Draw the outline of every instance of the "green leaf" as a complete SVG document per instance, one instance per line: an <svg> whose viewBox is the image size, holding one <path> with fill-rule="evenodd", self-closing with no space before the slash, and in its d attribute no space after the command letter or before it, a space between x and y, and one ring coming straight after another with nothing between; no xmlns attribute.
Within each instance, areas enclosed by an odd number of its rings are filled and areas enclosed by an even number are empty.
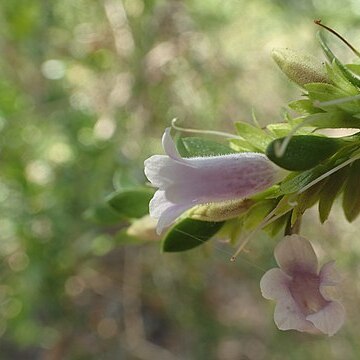
<svg viewBox="0 0 360 360"><path fill-rule="evenodd" d="M320 194L319 205L319 210L320 220L322 224L327 220L334 202L336 198L340 192L344 184L344 182L347 176L348 167L340 170L335 173L328 178L327 181Z"/></svg>
<svg viewBox="0 0 360 360"><path fill-rule="evenodd" d="M308 92L308 96L311 101L324 102L340 98L344 98L348 96L356 95L356 93L350 93L343 90L331 84L321 83L311 83L304 86ZM326 111L333 110L337 110L341 106L336 105L321 107L317 104L316 106Z"/></svg>
<svg viewBox="0 0 360 360"><path fill-rule="evenodd" d="M237 152L228 146L223 144L201 138L195 137L187 137L185 138L179 138L176 145L179 152L181 156L186 157L194 157L213 156L224 155L229 154Z"/></svg>
<svg viewBox="0 0 360 360"><path fill-rule="evenodd" d="M302 120L305 126L312 126L318 129L325 128L360 128L360 120L354 116L351 116L348 112L342 111L337 110L335 111L314 114L301 118L296 119L298 120Z"/></svg>
<svg viewBox="0 0 360 360"><path fill-rule="evenodd" d="M280 189L281 193L286 194L290 194L298 191L321 175L325 173L329 170L329 166L321 164L314 168L300 173L294 173L289 175L280 185Z"/></svg>
<svg viewBox="0 0 360 360"><path fill-rule="evenodd" d="M336 62L333 60L332 64L326 64L326 67L328 75L330 79L336 86L349 93L355 93L355 95L358 91L356 87L346 78Z"/></svg>
<svg viewBox="0 0 360 360"><path fill-rule="evenodd" d="M266 126L267 130L275 137L281 137L285 136L291 131L292 127L290 124L286 123L273 123L275 124L270 124Z"/></svg>
<svg viewBox="0 0 360 360"><path fill-rule="evenodd" d="M224 224L224 222L208 222L186 218L185 218L173 226L167 233L165 237L162 242L162 252L179 252L189 250L202 244L213 237L222 227Z"/></svg>
<svg viewBox="0 0 360 360"><path fill-rule="evenodd" d="M297 100L289 103L288 105L290 108L298 113L307 115L308 114L312 114L322 112L322 110L316 107L314 107L313 102L308 99L300 99L302 100Z"/></svg>
<svg viewBox="0 0 360 360"><path fill-rule="evenodd" d="M359 184L360 174L360 160L356 160L349 168L349 174L344 187L343 202L343 207L345 215L348 221L351 222L356 219L360 212L360 188Z"/></svg>
<svg viewBox="0 0 360 360"><path fill-rule="evenodd" d="M286 214L271 223L265 227L264 228L263 230L271 237L275 237L285 226L289 218L289 214Z"/></svg>
<svg viewBox="0 0 360 360"><path fill-rule="evenodd" d="M292 226L296 223L297 219L303 215L306 210L316 204L316 203L319 199L319 196L322 189L326 183L326 179L319 182L311 187L307 190L296 197L296 200L297 204L294 208L292 212L291 219L291 224Z"/></svg>
<svg viewBox="0 0 360 360"><path fill-rule="evenodd" d="M280 200L276 206L273 211L274 216L279 216L287 214L287 213L293 209L294 205L294 195L292 194L288 195L284 195Z"/></svg>
<svg viewBox="0 0 360 360"><path fill-rule="evenodd" d="M270 200L266 200L260 201L250 208L250 209L243 218L244 220L244 229L248 231L253 229L260 224L269 213L269 212L273 210L276 205L277 201L273 199L268 199Z"/></svg>
<svg viewBox="0 0 360 360"><path fill-rule="evenodd" d="M317 35L318 35L318 39L323 50L325 54L330 62L335 62L336 64L340 69L343 74L354 86L359 87L360 87L360 78L350 71L346 66L341 63L339 59L335 56L329 47L328 47L321 31L319 31Z"/></svg>
<svg viewBox="0 0 360 360"><path fill-rule="evenodd" d="M136 189L128 190L123 190L115 192L109 196L107 200L110 206L119 214L127 218L140 218L144 216L149 213L149 203L154 194L154 189L150 188L140 188Z"/></svg>
<svg viewBox="0 0 360 360"><path fill-rule="evenodd" d="M285 138L280 138L273 141L269 144L266 150L266 154L269 159L282 168L293 171L299 171L311 169L323 161L336 153L344 143L342 140L335 138L329 138L324 136L308 135L295 135L290 140L284 152L281 156L277 156L277 149L280 148Z"/></svg>
<svg viewBox="0 0 360 360"><path fill-rule="evenodd" d="M360 76L360 64L346 64L345 66L356 75Z"/></svg>
<svg viewBox="0 0 360 360"><path fill-rule="evenodd" d="M254 152L258 151L258 149L247 142L246 140L242 139L232 139L228 142L230 143L230 147L237 152Z"/></svg>
<svg viewBox="0 0 360 360"><path fill-rule="evenodd" d="M264 152L267 146L274 138L274 137L268 134L259 128L243 122L238 122L235 124L238 135L247 141L247 142L258 150Z"/></svg>

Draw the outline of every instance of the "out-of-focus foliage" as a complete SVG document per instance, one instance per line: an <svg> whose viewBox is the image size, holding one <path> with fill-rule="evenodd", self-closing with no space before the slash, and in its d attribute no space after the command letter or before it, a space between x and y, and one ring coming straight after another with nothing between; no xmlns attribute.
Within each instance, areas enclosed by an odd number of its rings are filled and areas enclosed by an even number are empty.
<svg viewBox="0 0 360 360"><path fill-rule="evenodd" d="M258 282L264 272L273 265L272 252L274 245L264 234L253 240L250 251L235 265L228 263L227 249L219 245L179 255L160 255L156 245L118 247L118 242L131 242L131 238L113 237L127 221L100 202L110 191L143 182L142 161L151 154L160 152L160 135L174 115L193 127L231 129L233 121L249 119L253 107L261 124L280 119L280 106L299 95L297 91L280 73L270 59L271 48L279 46L297 48L319 55L312 18L320 17L357 43L360 7L357 1L314 1L176 0L78 0L44 1L7 0L0 3L0 211L0 254L1 258L0 307L1 359L305 359L358 359L360 352L358 310L360 249L354 226L344 225L333 216L319 235L308 218L304 226L310 238L319 239L319 252L337 258L345 274L344 295L349 315L345 329L334 339L278 332L273 324L269 304L260 297ZM86 210L96 207L92 214Z"/></svg>

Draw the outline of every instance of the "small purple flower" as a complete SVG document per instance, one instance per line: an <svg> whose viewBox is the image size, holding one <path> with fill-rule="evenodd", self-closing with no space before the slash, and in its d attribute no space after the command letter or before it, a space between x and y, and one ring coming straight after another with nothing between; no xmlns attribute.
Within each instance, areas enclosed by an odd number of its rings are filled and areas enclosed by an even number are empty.
<svg viewBox="0 0 360 360"><path fill-rule="evenodd" d="M277 301L274 316L274 320L279 330L287 330L294 329L302 332L317 333L321 332L330 336L334 335L343 325L345 318L345 311L341 303L334 300L330 293L341 280L333 261L324 264L319 273L317 257L309 241L297 235L291 235L284 238L276 247L274 253L275 258L280 268L274 268L266 272L259 283L264 298Z"/></svg>
<svg viewBox="0 0 360 360"><path fill-rule="evenodd" d="M278 182L285 172L267 159L266 155L251 152L205 157L181 158L170 135L170 128L166 128L162 139L163 147L167 155L154 155L145 161L145 173L150 182L158 189L151 201L149 207L151 216L158 219L157 232L159 233L184 212L196 205L244 198L264 190Z"/></svg>

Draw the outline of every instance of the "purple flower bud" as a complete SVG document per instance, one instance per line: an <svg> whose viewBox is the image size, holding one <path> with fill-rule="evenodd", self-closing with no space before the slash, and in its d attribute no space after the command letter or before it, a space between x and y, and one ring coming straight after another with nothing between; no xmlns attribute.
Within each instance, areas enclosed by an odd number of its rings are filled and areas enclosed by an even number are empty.
<svg viewBox="0 0 360 360"><path fill-rule="evenodd" d="M162 139L163 147L167 155L154 155L145 161L145 173L150 182L158 189L150 202L149 208L151 217L158 218L157 232L159 233L184 212L196 205L245 198L263 190L277 183L285 172L268 160L266 156L260 153L239 153L207 157L181 158L170 135L170 128L166 128Z"/></svg>
<svg viewBox="0 0 360 360"><path fill-rule="evenodd" d="M341 280L332 260L323 266L318 273L318 263L316 255L309 241L297 235L291 235L284 238L276 247L274 253L277 262L280 268L274 268L267 271L260 281L260 287L264 298L277 301L274 316L274 321L280 330L294 329L302 332L315 333L321 332L330 336L334 335L343 325L345 317L345 311L341 303L334 300L332 291Z"/></svg>

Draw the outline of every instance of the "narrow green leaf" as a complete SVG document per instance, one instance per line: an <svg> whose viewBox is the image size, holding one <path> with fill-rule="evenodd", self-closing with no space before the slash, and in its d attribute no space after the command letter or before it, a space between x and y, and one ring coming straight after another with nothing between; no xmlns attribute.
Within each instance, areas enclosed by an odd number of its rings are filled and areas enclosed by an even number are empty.
<svg viewBox="0 0 360 360"><path fill-rule="evenodd" d="M356 75L360 76L360 64L346 64L345 66Z"/></svg>
<svg viewBox="0 0 360 360"><path fill-rule="evenodd" d="M343 207L345 215L348 221L351 222L356 219L360 212L360 188L359 184L360 174L360 160L356 160L349 168L349 173L344 187L343 202Z"/></svg>
<svg viewBox="0 0 360 360"><path fill-rule="evenodd" d="M285 136L291 131L292 127L289 123L273 123L275 124L270 124L266 126L267 130L275 137L281 137Z"/></svg>
<svg viewBox="0 0 360 360"><path fill-rule="evenodd" d="M244 229L248 231L253 229L260 224L269 213L273 210L276 205L277 201L274 199L268 199L270 200L265 200L257 202L255 205L250 208L250 209L243 218L244 220Z"/></svg>
<svg viewBox="0 0 360 360"><path fill-rule="evenodd" d="M335 56L329 47L328 47L321 31L319 31L317 35L318 35L318 39L323 50L325 54L330 62L335 62L336 64L340 69L343 74L354 86L359 87L360 87L360 78L350 71L346 66L341 63L339 59Z"/></svg>
<svg viewBox="0 0 360 360"><path fill-rule="evenodd" d="M213 237L222 227L224 224L224 222L208 222L186 218L185 218L173 226L167 233L165 237L162 242L162 252L179 252L189 250L202 244Z"/></svg>
<svg viewBox="0 0 360 360"><path fill-rule="evenodd" d="M304 171L300 173L295 173L291 174L281 183L280 187L280 191L284 194L290 194L296 192L300 190L305 186L329 170L329 166L324 165L320 164L314 168L309 170Z"/></svg>
<svg viewBox="0 0 360 360"><path fill-rule="evenodd" d="M275 237L285 226L289 218L289 214L286 214L284 215L275 221L266 226L263 230L271 237Z"/></svg>
<svg viewBox="0 0 360 360"><path fill-rule="evenodd" d="M322 112L322 110L316 107L314 107L313 102L308 99L304 99L300 100L297 100L289 103L288 105L290 108L298 113L307 115L308 114L312 114L320 112Z"/></svg>
<svg viewBox="0 0 360 360"><path fill-rule="evenodd" d="M246 140L250 144L258 150L264 152L267 146L274 138L274 137L268 134L259 128L243 122L237 122L235 125L239 136Z"/></svg>
<svg viewBox="0 0 360 360"><path fill-rule="evenodd" d="M336 198L339 194L344 184L347 175L348 167L340 170L329 177L325 185L321 191L320 195L319 204L319 210L320 220L322 224L327 220L334 202Z"/></svg>
<svg viewBox="0 0 360 360"><path fill-rule="evenodd" d="M149 203L154 194L154 189L150 188L137 188L139 189L127 190L123 190L115 192L109 196L107 200L109 205L121 215L127 218L140 218L144 216L149 213Z"/></svg>
<svg viewBox="0 0 360 360"><path fill-rule="evenodd" d="M230 147L237 152L254 152L258 151L258 149L247 142L246 140L242 139L232 139L228 142L230 143Z"/></svg>
<svg viewBox="0 0 360 360"><path fill-rule="evenodd" d="M301 217L307 209L311 208L314 205L319 201L320 192L326 183L326 179L325 179L314 185L307 190L303 193L297 196L296 200L297 204L294 208L292 212L291 219L291 225L294 225L299 217Z"/></svg>
<svg viewBox="0 0 360 360"><path fill-rule="evenodd" d="M176 145L179 152L181 156L186 157L192 157L215 156L229 154L237 152L228 146L217 142L201 138L195 137L186 137L184 138L179 138Z"/></svg>
<svg viewBox="0 0 360 360"><path fill-rule="evenodd" d="M326 64L326 70L327 68L328 75L332 81L336 86L349 93L350 94L356 94L359 90L346 78L336 62L333 60L332 64Z"/></svg>
<svg viewBox="0 0 360 360"><path fill-rule="evenodd" d="M324 128L360 128L360 123L359 119L354 116L352 116L348 113L344 111L339 111L338 109L335 111L313 114L306 117L298 118L300 120L307 126L312 126L319 129Z"/></svg>

